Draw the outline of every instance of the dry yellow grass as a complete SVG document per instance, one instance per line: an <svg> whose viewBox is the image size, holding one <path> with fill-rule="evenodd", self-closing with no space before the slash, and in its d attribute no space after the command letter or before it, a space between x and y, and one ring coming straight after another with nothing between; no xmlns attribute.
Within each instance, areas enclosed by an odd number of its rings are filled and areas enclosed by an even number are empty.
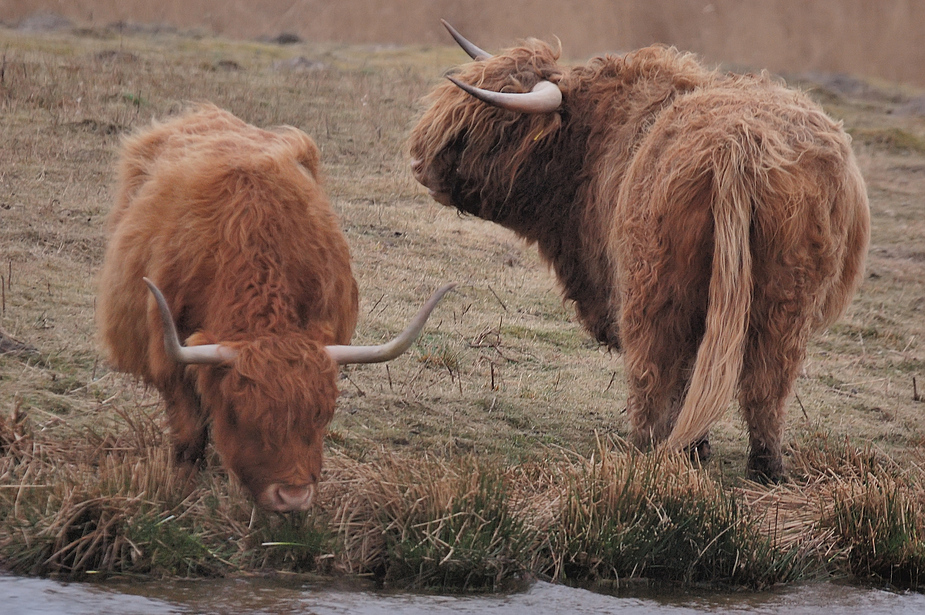
<svg viewBox="0 0 925 615"><path fill-rule="evenodd" d="M29 346L0 356L0 502L13 504L55 485L50 501L72 512L97 496L79 486L112 479L105 492L127 509L153 501L194 511L216 511L238 541L255 535L261 523L275 532L284 522L252 513L240 490L212 464L190 497L165 477L163 420L157 394L106 368L93 341L94 278L103 254L105 216L110 206L113 162L121 134L177 111L188 101L208 100L257 125L292 124L312 135L322 149L328 190L350 243L362 298L357 343L375 343L395 333L429 291L452 279L461 283L436 311L415 349L392 364L345 369L338 408L326 446L325 509L342 529L351 526L345 515L365 489L376 487L377 474L428 458L401 480L414 485L413 472L455 472L464 458L496 462L518 486L515 500L534 528L550 521L565 466L585 467L601 442L620 438L627 430L621 359L602 351L577 324L571 307L562 303L555 280L531 249L497 226L455 214L431 202L409 173L403 142L419 108L417 102L461 56L451 48L368 48L303 44L288 46L189 38L168 34L126 36L104 31L39 35L0 30L0 278L3 290L0 329ZM925 403L913 400L913 378L925 398L925 118L898 113L918 92L873 85L859 95L844 95L831 84L806 84L855 135L858 155L870 189L874 231L867 279L844 320L813 342L791 406L788 437L794 482L770 491L739 483L747 450L744 431L732 407L712 435L714 456L705 473L765 514L765 532L785 545L834 554L844 547L823 520L836 485L860 478L834 464L854 451L868 451L884 469L922 478ZM56 519L46 531L59 533L55 555L73 564L91 550L68 532L75 518ZM276 560L258 550L234 561L233 569L273 565ZM349 532L348 550L357 551L375 530ZM345 570L363 569L366 554L339 560ZM838 442L837 451L823 455L822 442ZM438 485L442 477L434 475L421 484Z"/></svg>

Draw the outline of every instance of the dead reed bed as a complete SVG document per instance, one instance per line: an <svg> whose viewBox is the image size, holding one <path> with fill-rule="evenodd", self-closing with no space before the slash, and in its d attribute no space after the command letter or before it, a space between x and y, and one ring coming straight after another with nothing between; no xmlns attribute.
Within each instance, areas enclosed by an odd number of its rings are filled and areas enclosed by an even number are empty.
<svg viewBox="0 0 925 615"><path fill-rule="evenodd" d="M283 515L256 510L214 457L199 476L180 477L171 463L156 408L140 406L122 414L119 428L104 437L89 430L66 439L44 436L26 415L14 414L0 424L0 563L15 573L83 579L93 576L189 577L289 572L369 576L385 587L461 591L497 591L536 578L579 585L617 587L628 582L672 583L686 586L760 589L799 580L852 576L917 589L922 582L925 476L898 474L888 461L847 446L812 446L793 452L804 464L798 481L770 488L723 478L692 465L684 456L644 454L620 441L603 441L589 458L550 448L546 463L510 465L496 458L405 456L382 450L359 462L336 444L331 447L318 504L309 512Z"/></svg>
<svg viewBox="0 0 925 615"><path fill-rule="evenodd" d="M409 173L403 143L423 97L461 57L456 49L278 45L167 33L150 35L98 30L45 34L0 30L0 341L0 568L20 573L82 578L106 576L185 577L285 572L364 575L390 587L492 590L534 578L607 587L639 581L756 588L804 579L846 577L921 589L925 495L921 394L925 388L925 220L920 209L925 193L925 116L907 112L922 93L869 84L857 94L837 81L802 84L851 130L870 192L874 231L867 278L845 319L812 343L789 415L791 482L769 488L744 481L745 437L733 411L712 432L714 459L701 469L682 458L643 455L622 444L627 431L621 359L598 349L579 326L535 252L498 227L457 216L433 204ZM325 448L325 471L317 507L303 514L279 515L257 511L213 456L197 476L180 477L170 463L161 407L156 395L109 371L93 343L94 277L102 258L113 162L121 135L197 100L210 101L257 125L290 124L308 132L322 149L328 191L349 240L362 297L358 343L374 343L394 334L424 295L446 280L461 284L440 308L413 353L387 366L345 369L338 407Z"/></svg>

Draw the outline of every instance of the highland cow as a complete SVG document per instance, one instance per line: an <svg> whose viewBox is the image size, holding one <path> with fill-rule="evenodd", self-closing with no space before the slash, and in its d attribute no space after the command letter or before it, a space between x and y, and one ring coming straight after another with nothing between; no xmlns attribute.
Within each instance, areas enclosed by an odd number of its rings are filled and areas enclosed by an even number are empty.
<svg viewBox="0 0 925 615"><path fill-rule="evenodd" d="M557 51L535 38L493 57L447 28L475 61L463 66L429 96L429 106L409 137L413 173L438 202L504 226L538 247L540 255L551 265L584 326L601 342L624 352L632 439L639 447L696 448L736 394L749 432L749 476L774 481L783 477L782 444L786 405L810 336L842 315L861 279L869 236L869 208L864 184L845 131L806 96L767 76L725 74L704 68L692 55L658 45L619 56L597 57L580 66L560 66Z"/></svg>
<svg viewBox="0 0 925 615"><path fill-rule="evenodd" d="M133 136L125 141L120 164L116 203L108 219L109 244L99 282L97 319L101 340L115 369L137 375L160 391L164 399L177 463L188 471L203 459L209 428L224 464L237 476L261 506L279 511L309 507L321 470L323 437L335 409L338 364L387 361L405 350L420 331L434 305L450 287L439 290L398 338L380 348L347 346L357 323L358 291L352 274L347 244L321 186L319 152L312 140L294 127L263 131L213 106L206 105Z"/></svg>

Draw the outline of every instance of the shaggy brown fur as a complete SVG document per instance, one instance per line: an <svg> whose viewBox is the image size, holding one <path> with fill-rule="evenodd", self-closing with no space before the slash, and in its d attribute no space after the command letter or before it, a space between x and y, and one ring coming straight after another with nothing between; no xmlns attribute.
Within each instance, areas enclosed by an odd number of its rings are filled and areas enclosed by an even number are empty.
<svg viewBox="0 0 925 615"><path fill-rule="evenodd" d="M869 233L869 209L864 185L843 129L805 96L763 76L726 75L705 69L694 57L669 48L650 47L619 57L599 57L582 66L562 67L550 46L532 39L495 57L463 65L455 78L494 91L528 92L542 78L557 84L564 98L558 113L524 115L488 106L449 83L437 87L409 142L416 176L439 202L506 226L535 244L553 268L585 327L603 343L625 350L633 440L641 446L662 443L679 449L696 443L723 412L736 392L750 433L749 471L754 477L776 479L783 474L781 447L785 404L804 354L808 336L842 315L861 278Z"/></svg>
<svg viewBox="0 0 925 615"><path fill-rule="evenodd" d="M345 239L319 183L319 152L309 136L291 127L265 132L215 107L206 104L178 118L154 126L126 140L121 157L116 203L108 219L110 239L100 279L97 318L102 343L116 369L138 375L160 390L166 402L178 462L191 465L202 459L209 424L222 459L256 497L268 484L314 485L320 475L323 434L335 411L337 367L324 351L324 345L348 343L357 321L358 298ZM217 366L179 366L166 356L159 312L141 277L147 276L161 288L172 310L181 337L190 345L219 342L239 352L233 363Z"/></svg>

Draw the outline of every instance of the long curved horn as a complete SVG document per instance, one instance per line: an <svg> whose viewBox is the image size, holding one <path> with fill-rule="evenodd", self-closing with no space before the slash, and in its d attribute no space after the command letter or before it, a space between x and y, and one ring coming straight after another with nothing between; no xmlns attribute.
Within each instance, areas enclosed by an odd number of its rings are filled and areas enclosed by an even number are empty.
<svg viewBox="0 0 925 615"><path fill-rule="evenodd" d="M521 113L532 114L549 113L557 110L561 104L562 94L557 85L547 80L538 82L529 93L518 93L496 92L479 88L462 82L449 75L448 79L460 88L476 98L493 106Z"/></svg>
<svg viewBox="0 0 925 615"><path fill-rule="evenodd" d="M165 349L169 358L181 364L221 364L232 360L238 355L235 350L219 344L203 345L186 347L181 345L174 321L165 298L156 285L145 276L144 279L155 298L163 324Z"/></svg>
<svg viewBox="0 0 925 615"><path fill-rule="evenodd" d="M465 52L474 60L479 61L488 59L492 57L492 55L476 46L465 38L452 26L445 20L441 19L441 21L454 39Z"/></svg>
<svg viewBox="0 0 925 615"><path fill-rule="evenodd" d="M389 342L376 346L362 346L340 345L327 346L326 350L333 360L340 365L366 363L375 363L389 361L399 356L408 349L420 333L432 311L445 294L455 287L455 283L444 286L437 290L421 308L406 328L395 338Z"/></svg>

